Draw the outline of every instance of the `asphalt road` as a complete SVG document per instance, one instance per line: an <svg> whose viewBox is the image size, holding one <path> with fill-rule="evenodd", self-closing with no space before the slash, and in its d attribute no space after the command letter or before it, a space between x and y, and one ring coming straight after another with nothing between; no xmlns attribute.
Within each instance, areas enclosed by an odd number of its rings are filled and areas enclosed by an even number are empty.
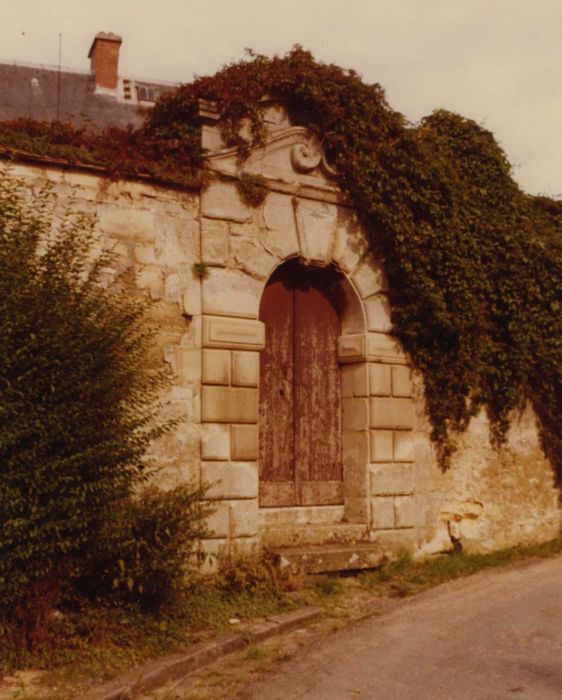
<svg viewBox="0 0 562 700"><path fill-rule="evenodd" d="M248 700L364 700L562 700L562 555L554 558L525 564L507 570L487 572L434 589L410 600L386 616L371 619L343 632L336 633L299 659L284 664L278 673L243 690L238 697Z"/></svg>

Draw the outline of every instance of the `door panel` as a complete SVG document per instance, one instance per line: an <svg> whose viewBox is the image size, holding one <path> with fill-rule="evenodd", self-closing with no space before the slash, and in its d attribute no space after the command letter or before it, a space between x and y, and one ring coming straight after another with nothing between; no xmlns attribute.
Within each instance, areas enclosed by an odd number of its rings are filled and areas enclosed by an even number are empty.
<svg viewBox="0 0 562 700"><path fill-rule="evenodd" d="M294 446L294 396L293 315L294 307L293 290L288 288L281 279L273 279L265 288L260 307L260 319L266 324L266 344L260 358L260 402L259 406L260 498L264 505L292 505L295 501Z"/></svg>
<svg viewBox="0 0 562 700"><path fill-rule="evenodd" d="M340 379L337 361L337 339L340 333L339 315L330 293L334 275L323 270L316 271L293 264L280 268L265 288L260 309L260 318L266 325L266 345L260 360L260 502L262 506L339 504L343 502L340 409Z"/></svg>

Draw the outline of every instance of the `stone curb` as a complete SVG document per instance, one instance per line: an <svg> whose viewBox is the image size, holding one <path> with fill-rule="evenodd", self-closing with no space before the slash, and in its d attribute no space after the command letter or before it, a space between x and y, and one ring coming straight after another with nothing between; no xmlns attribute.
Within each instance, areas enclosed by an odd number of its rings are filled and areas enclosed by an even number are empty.
<svg viewBox="0 0 562 700"><path fill-rule="evenodd" d="M311 606L297 610L270 616L245 626L237 632L220 635L212 641L195 645L186 652L181 652L157 661L147 663L128 672L116 679L82 696L82 700L133 700L141 694L153 691L167 683L181 678L191 672L221 657L243 648L249 644L269 638L319 618L323 612L323 608Z"/></svg>

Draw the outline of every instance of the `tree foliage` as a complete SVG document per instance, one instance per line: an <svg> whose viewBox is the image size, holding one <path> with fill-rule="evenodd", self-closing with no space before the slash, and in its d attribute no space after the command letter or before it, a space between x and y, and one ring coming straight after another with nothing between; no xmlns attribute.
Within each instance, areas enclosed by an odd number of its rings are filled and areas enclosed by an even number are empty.
<svg viewBox="0 0 562 700"><path fill-rule="evenodd" d="M161 377L151 372L144 358L151 335L140 324L145 308L125 291L112 290L102 283L108 256L96 255L93 219L66 210L55 218L53 194L47 186L31 193L5 170L0 172L0 623L15 619L23 636L33 637L71 563L95 543L96 533L113 503L129 494L146 469L142 458L149 443L168 427L155 421L157 406L155 399Z"/></svg>

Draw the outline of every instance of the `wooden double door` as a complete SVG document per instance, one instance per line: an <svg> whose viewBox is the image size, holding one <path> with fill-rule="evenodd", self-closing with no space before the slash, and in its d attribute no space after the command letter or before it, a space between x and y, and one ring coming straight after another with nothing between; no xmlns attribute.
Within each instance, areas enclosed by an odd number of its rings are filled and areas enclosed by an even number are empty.
<svg viewBox="0 0 562 700"><path fill-rule="evenodd" d="M260 318L266 325L266 345L260 359L260 395L259 418L260 444L260 506L326 505L343 503L343 475L341 453L341 386L337 355L337 339L341 332L337 293L338 286L337 273L329 270L306 267L292 261L280 267L269 281L264 291L260 308Z"/></svg>

